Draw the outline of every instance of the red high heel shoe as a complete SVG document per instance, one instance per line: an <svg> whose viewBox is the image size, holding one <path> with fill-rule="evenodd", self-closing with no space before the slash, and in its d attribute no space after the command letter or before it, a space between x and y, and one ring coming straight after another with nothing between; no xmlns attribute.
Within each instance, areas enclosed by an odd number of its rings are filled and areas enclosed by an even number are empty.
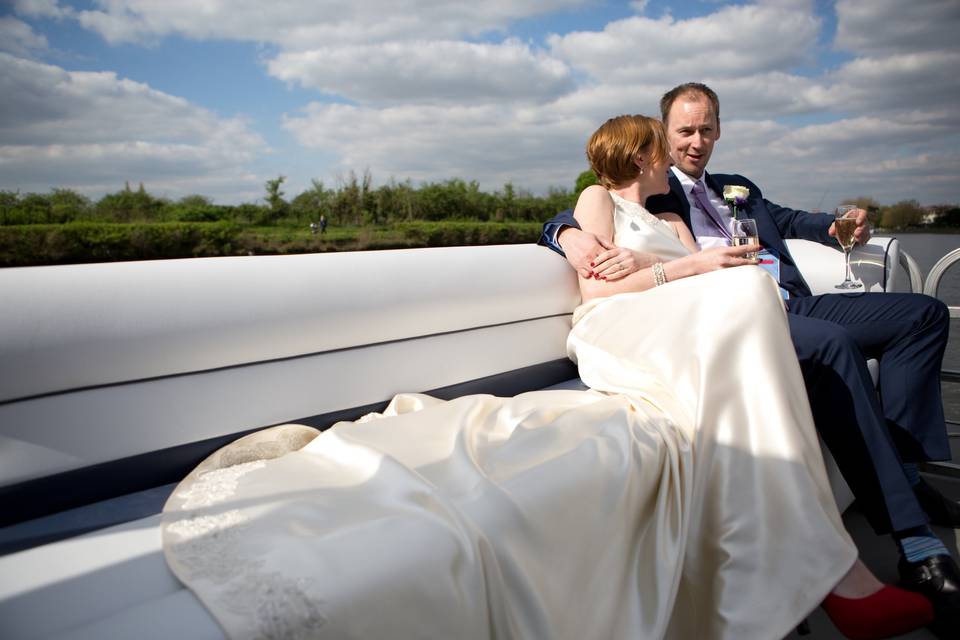
<svg viewBox="0 0 960 640"><path fill-rule="evenodd" d="M864 598L846 598L830 593L821 605L839 631L850 640L877 640L903 634L931 623L935 619L932 604L920 594L885 585L882 589Z"/></svg>

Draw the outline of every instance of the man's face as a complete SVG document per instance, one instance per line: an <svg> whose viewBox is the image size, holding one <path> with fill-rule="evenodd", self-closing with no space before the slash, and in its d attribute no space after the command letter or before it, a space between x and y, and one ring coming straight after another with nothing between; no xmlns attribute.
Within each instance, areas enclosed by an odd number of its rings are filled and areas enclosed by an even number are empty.
<svg viewBox="0 0 960 640"><path fill-rule="evenodd" d="M678 169L694 179L701 177L711 156L715 142L720 137L720 126L710 100L704 95L689 95L676 98L668 114L666 125L671 154Z"/></svg>

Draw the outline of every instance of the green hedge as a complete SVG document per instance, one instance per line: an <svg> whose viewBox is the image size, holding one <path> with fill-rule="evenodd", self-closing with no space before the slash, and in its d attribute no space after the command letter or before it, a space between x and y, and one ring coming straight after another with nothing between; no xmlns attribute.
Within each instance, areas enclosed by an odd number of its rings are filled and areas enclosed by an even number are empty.
<svg viewBox="0 0 960 640"><path fill-rule="evenodd" d="M543 225L539 222L502 223L494 222L455 221L457 222L414 222L397 224L396 228L401 232L408 246L415 247L511 244L536 242L540 234Z"/></svg>
<svg viewBox="0 0 960 640"><path fill-rule="evenodd" d="M124 224L77 222L57 225L29 225L0 227L0 266L22 266L211 256L233 255L240 227L226 223L164 223Z"/></svg>
<svg viewBox="0 0 960 640"><path fill-rule="evenodd" d="M337 228L325 234L313 234L302 228L250 227L224 222L205 223L197 222L131 223L127 224L80 222L61 224L0 226L0 263L1 267L236 255L311 253L315 252L522 243L535 242L541 230L541 223L505 223L470 221L451 222L410 222L378 227Z"/></svg>

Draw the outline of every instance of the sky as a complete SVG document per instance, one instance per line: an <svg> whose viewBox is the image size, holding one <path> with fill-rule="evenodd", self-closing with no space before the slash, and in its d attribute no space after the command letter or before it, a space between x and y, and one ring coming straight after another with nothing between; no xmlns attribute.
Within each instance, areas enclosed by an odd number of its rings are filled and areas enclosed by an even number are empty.
<svg viewBox="0 0 960 640"><path fill-rule="evenodd" d="M0 189L39 192L68 187L94 198L141 182L150 193L174 199L198 193L224 204L262 201L265 181L282 175L290 199L319 180L329 187L369 170L374 182L476 180L484 191L500 191L507 182L538 195L554 187L572 189L577 175L587 167L583 146L591 133L608 118L630 112L657 116L660 95L677 84L692 81L708 83L721 97L721 133L708 171L747 175L772 202L809 210L828 210L843 199L869 195L884 205L911 198L927 205L960 201L960 0L758 0L751 2L652 0L609 2L598 0L273 0L0 0Z"/></svg>

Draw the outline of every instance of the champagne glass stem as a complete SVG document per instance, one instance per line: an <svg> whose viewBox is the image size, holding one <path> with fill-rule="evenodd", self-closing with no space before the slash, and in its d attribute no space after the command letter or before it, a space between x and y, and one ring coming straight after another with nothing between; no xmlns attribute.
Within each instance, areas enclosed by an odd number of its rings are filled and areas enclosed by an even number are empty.
<svg viewBox="0 0 960 640"><path fill-rule="evenodd" d="M852 274L850 264L850 260L851 252L849 249L844 251L845 257L845 275L844 284L852 282Z"/></svg>

